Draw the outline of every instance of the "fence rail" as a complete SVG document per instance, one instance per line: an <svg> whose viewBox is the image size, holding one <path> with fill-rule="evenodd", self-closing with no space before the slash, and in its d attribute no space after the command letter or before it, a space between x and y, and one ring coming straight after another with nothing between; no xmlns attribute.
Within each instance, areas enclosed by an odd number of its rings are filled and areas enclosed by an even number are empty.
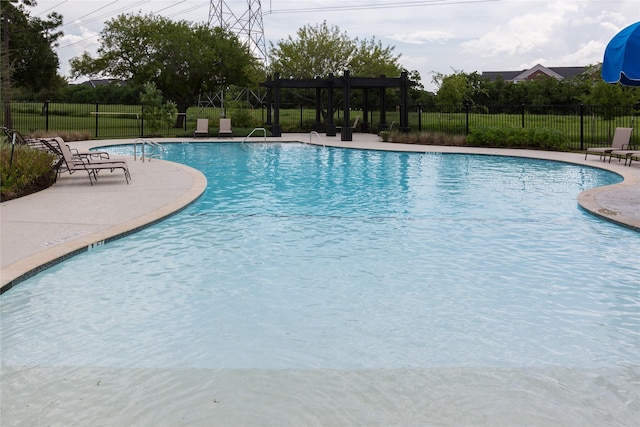
<svg viewBox="0 0 640 427"><path fill-rule="evenodd" d="M611 140L616 127L635 127L639 112L630 107L575 105L562 106L554 105L502 105L484 106L458 105L430 106L414 105L409 108L409 126L412 131L424 131L463 135L468 134L476 128L489 126L508 127L542 127L560 130L568 136L571 142L571 149L582 150L591 146L608 144ZM89 104L18 102L11 102L12 127L25 134L63 132L89 138L135 138L149 136L148 123L142 105ZM234 124L234 131L241 137L244 128L248 132L257 127L269 128L267 108L221 110L216 107L190 107L181 119L179 128L169 126L155 132L167 136L187 136L192 134L197 118L209 118L211 127L217 127L217 120L221 117L231 117ZM325 132L323 115L317 114L313 106L297 105L282 105L279 116L282 132ZM391 122L400 122L400 110L386 111L386 122L381 124L379 111L369 111L366 115L361 111L354 110L350 113L352 120L359 116L361 129L374 132L388 127ZM640 147L640 131L632 134L632 144ZM340 124L342 120L338 109L334 116L334 123ZM0 125L5 126L4 117L0 117Z"/></svg>

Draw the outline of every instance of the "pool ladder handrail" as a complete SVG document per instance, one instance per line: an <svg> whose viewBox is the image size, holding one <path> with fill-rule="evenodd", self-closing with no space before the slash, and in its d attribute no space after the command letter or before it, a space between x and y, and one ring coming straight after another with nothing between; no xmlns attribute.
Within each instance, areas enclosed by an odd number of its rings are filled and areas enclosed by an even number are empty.
<svg viewBox="0 0 640 427"><path fill-rule="evenodd" d="M312 141L312 137L315 135L319 141L322 146L326 148L324 141L321 138L318 132L316 131L311 131L309 135L309 142L311 145Z"/></svg>
<svg viewBox="0 0 640 427"><path fill-rule="evenodd" d="M138 160L137 159L137 147L139 143L141 146L141 155L140 157L142 162L144 162L146 156L150 162L152 158L156 158L158 157L154 150L148 157L146 154L145 146L148 145L152 146L154 149L159 148L164 154L165 150L163 145L157 142L150 140L140 139L136 139L134 143L134 161Z"/></svg>
<svg viewBox="0 0 640 427"><path fill-rule="evenodd" d="M243 144L257 131L262 131L263 133L264 142L266 142L267 135L267 131L265 128L261 127L256 127L258 128L254 128L241 142L241 144Z"/></svg>

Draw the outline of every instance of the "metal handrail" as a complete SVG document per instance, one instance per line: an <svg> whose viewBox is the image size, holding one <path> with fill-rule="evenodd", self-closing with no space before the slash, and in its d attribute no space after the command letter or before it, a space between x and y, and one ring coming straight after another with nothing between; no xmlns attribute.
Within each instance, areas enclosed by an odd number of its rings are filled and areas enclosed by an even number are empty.
<svg viewBox="0 0 640 427"><path fill-rule="evenodd" d="M253 134L254 132L259 131L263 131L264 142L266 142L267 132L268 131L264 128L260 127L256 128L255 128L240 142L242 143L246 142Z"/></svg>
<svg viewBox="0 0 640 427"><path fill-rule="evenodd" d="M320 137L319 133L316 131L311 131L309 135L309 142L311 145L312 141L312 136L316 136L323 147L326 147L323 141Z"/></svg>
<svg viewBox="0 0 640 427"><path fill-rule="evenodd" d="M138 160L137 159L137 147L139 143L142 147L141 148L141 161L144 162L145 160L145 146L150 145L155 148L160 148L163 154L165 152L165 148L160 143L149 140L137 139L134 143L134 161ZM150 162L154 155L152 154L147 157Z"/></svg>

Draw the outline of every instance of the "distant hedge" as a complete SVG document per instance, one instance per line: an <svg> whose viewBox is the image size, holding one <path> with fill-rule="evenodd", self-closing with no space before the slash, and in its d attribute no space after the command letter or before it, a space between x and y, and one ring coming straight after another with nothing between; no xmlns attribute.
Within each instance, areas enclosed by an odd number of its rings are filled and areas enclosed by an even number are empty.
<svg viewBox="0 0 640 427"><path fill-rule="evenodd" d="M481 127L470 130L467 136L467 144L473 146L491 147L500 148L514 148L537 149L556 151L564 151L568 150L570 139L565 133L556 129L542 127L538 128L487 127Z"/></svg>

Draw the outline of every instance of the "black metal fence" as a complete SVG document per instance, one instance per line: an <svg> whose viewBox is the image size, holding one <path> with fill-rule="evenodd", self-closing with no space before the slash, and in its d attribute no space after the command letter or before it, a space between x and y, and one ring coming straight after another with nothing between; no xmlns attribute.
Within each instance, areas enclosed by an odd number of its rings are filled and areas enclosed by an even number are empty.
<svg viewBox="0 0 640 427"><path fill-rule="evenodd" d="M164 125L157 129L150 129L151 122L145 117L143 106L137 105L90 104L13 102L11 106L12 127L24 134L47 133L56 133L74 134L82 138L129 138L149 135L186 136L193 134L197 118L209 118L211 128L216 129L219 117L231 117L235 135L248 134L254 127L268 127L271 118L266 107L246 109L222 109L218 107L192 107L179 119L180 126ZM409 113L409 127L411 131L430 132L465 135L480 127L544 127L562 131L570 138L572 149L581 150L593 145L607 145L611 140L616 127L635 127L636 119L640 113L629 107L574 105L569 106L547 105L516 105L494 106L463 105L427 106L415 105ZM314 107L299 104L281 106L279 117L282 132L297 132L324 131L325 113L317 113ZM352 122L359 116L359 130L377 132L382 129L398 129L400 110L386 111L386 123L380 123L380 111L371 111L364 115L363 111L353 110L350 114ZM632 136L632 144L640 147L640 134L636 131ZM341 111L334 112L334 123L342 125ZM0 125L6 126L5 117L0 117Z"/></svg>

